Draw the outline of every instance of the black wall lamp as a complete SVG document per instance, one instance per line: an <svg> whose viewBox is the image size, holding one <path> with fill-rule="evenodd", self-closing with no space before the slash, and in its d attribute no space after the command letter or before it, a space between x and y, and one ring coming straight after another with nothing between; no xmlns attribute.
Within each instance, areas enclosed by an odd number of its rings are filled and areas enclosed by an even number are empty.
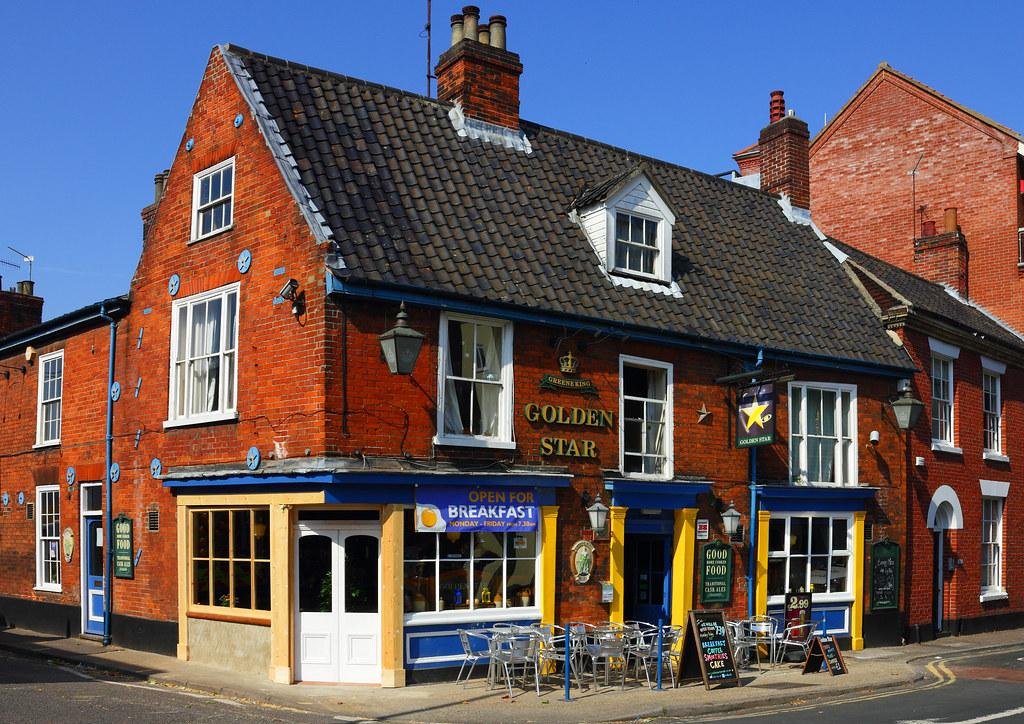
<svg viewBox="0 0 1024 724"><path fill-rule="evenodd" d="M584 491L582 495L582 501L588 515L593 533L596 538L604 537L606 533L609 508L601 502L601 498L599 493L593 499L588 492Z"/></svg>
<svg viewBox="0 0 1024 724"><path fill-rule="evenodd" d="M381 349L389 370L393 374L409 375L414 368L425 335L413 329L408 326L404 302L402 302L396 318L395 326L379 336Z"/></svg>
<svg viewBox="0 0 1024 724"><path fill-rule="evenodd" d="M905 432L913 428L919 419L925 404L913 396L911 379L902 379L897 382L897 392L899 396L890 402L895 414L898 427Z"/></svg>

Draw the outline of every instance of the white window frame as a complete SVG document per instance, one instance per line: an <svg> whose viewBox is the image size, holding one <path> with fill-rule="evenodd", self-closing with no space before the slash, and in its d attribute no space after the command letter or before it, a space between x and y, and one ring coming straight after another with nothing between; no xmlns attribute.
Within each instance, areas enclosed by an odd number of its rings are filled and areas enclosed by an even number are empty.
<svg viewBox="0 0 1024 724"><path fill-rule="evenodd" d="M662 275L658 273L663 265L664 246L662 242L663 230L662 232L663 221L631 210L616 209L612 215L614 227L611 234L612 240L610 262L610 266L615 272L647 278L663 280ZM620 216L637 219L643 222L645 229L647 224L655 224L655 243L651 245L632 239L620 240L618 236L618 220ZM631 268L627 266L621 266L617 263L620 245L626 246L628 256L628 248L633 247L641 251L649 249L654 253L651 272ZM627 225L632 230L632 221Z"/></svg>
<svg viewBox="0 0 1024 724"><path fill-rule="evenodd" d="M793 484L819 486L854 487L858 485L859 467L857 417L857 386L852 384L831 383L812 381L794 381L789 383L788 392L790 405L789 440L790 479ZM815 481L809 480L808 437L827 438L825 435L809 435L807 422L808 408L808 389L834 393L837 401L833 413L834 442L833 461L839 461L844 453L842 449L845 442L846 470L848 474L844 477L843 467L834 465L836 481ZM847 437L842 436L842 395L849 394L850 402L846 427L849 433ZM794 389L800 389L800 407L793 413ZM794 416L799 424L798 428L794 428Z"/></svg>
<svg viewBox="0 0 1024 724"><path fill-rule="evenodd" d="M808 545L810 550L814 518L826 518L830 520L829 533L829 550L826 571L831 574L832 558L837 555L845 555L847 559L846 589L842 591L813 592L814 604L848 602L854 599L854 517L852 513L838 513L818 511L804 511L799 512L772 513L769 521L785 520L784 549L780 551L772 551L769 544L768 556L770 565L771 560L785 559L784 586L783 594L769 594L767 602L769 606L781 605L784 601L784 594L788 591L790 576L790 560L794 555L790 548L792 544L791 522L793 518L808 518ZM832 521L838 519L845 520L847 527L847 549L832 548ZM808 553L808 558L824 555ZM808 577L810 577L811 565L808 560ZM764 531L764 535L769 535L769 531Z"/></svg>
<svg viewBox="0 0 1024 724"><path fill-rule="evenodd" d="M516 445L513 435L512 415L514 398L513 379L513 324L509 321L447 312L443 312L440 319L439 332L437 381L437 410L435 444L485 448L514 449ZM491 381L499 383L497 435L457 434L445 433L445 412L449 403L447 396L446 375L449 350L448 326L450 322L487 326L501 330L501 369L499 379ZM467 380L471 379L453 373L452 377Z"/></svg>
<svg viewBox="0 0 1024 724"><path fill-rule="evenodd" d="M233 228L235 204L235 191L237 184L237 176L235 166L235 156L193 175L192 214L191 241L196 241L210 237ZM200 197L202 181L222 172L229 168L231 169L231 191L203 204L200 203ZM217 206L228 205L228 220L219 227L213 228L205 234L201 232L201 216L206 212L212 212Z"/></svg>
<svg viewBox="0 0 1024 724"><path fill-rule="evenodd" d="M604 222L603 245L597 244L604 257L604 263L610 274L637 280L657 282L661 284L672 284L672 251L671 238L676 219L671 209L658 192L655 186L643 173L638 178L627 184L603 204ZM652 274L617 266L616 222L618 213L623 213L657 223L657 256Z"/></svg>
<svg viewBox="0 0 1024 724"><path fill-rule="evenodd" d="M1006 365L983 356L981 360L982 368L983 436L983 459L999 462L1009 462L1009 458L1005 453L1005 443L1003 439L1003 418L1002 414L1003 404L1001 389L1002 378L1005 373ZM994 404L994 409L989 408L990 399Z"/></svg>
<svg viewBox="0 0 1024 724"><path fill-rule="evenodd" d="M38 375L37 404L37 426L36 447L59 445L61 441L64 366L64 349L59 351L39 356ZM56 381L57 389L57 395L46 396L47 367L58 362L60 366L60 374ZM56 418L57 435L52 437L47 437L46 423L44 409L55 406L57 411Z"/></svg>
<svg viewBox="0 0 1024 724"><path fill-rule="evenodd" d="M933 338L928 338L931 357L929 373L931 405L931 450L962 455L962 449L956 446L955 372L955 364L959 357L960 348ZM945 410L948 417L945 434L936 435L936 413ZM941 370L944 365L948 365L948 380L936 375L937 364ZM944 396L940 397L935 394L937 385L941 385ZM942 423L941 415L938 421L941 427Z"/></svg>
<svg viewBox="0 0 1024 724"><path fill-rule="evenodd" d="M238 343L240 319L240 284L237 282L175 301L172 305L171 318L169 373L168 418L163 427L209 423L237 418L238 372ZM187 334L191 327L193 310L196 306L218 298L222 300L221 313L219 351L216 355L219 361L220 375L218 381L219 409L200 413L189 413L187 403L191 399L192 377L189 373L194 363L190 341L186 336L185 360L177 360L180 336L183 331ZM178 362L183 363L182 372L186 377L184 393L186 402L185 410L179 415ZM229 298L234 294L234 330L229 330L225 321L228 317ZM184 330L178 328L179 311L187 308ZM232 381L230 394L224 394L224 385L229 373ZM233 331L233 339L229 339L229 333Z"/></svg>
<svg viewBox="0 0 1024 724"><path fill-rule="evenodd" d="M1008 598L1008 593L1004 584L1005 578L1005 557L1004 534L1005 503L1009 490L1009 483L1000 481L980 480L981 496L981 527L980 534L981 546L979 564L980 601L983 602ZM994 548L995 556L991 566L995 569L992 578L998 581L997 585L985 585L984 565L986 545ZM998 516L990 516L988 506L997 506Z"/></svg>
<svg viewBox="0 0 1024 724"><path fill-rule="evenodd" d="M61 493L59 485L45 485L36 487L35 514L35 548L36 590L56 592L62 592L61 579L62 558L61 551L60 503ZM48 530L44 530L44 522L49 523ZM44 498L48 499L44 505Z"/></svg>
<svg viewBox="0 0 1024 724"><path fill-rule="evenodd" d="M619 355L619 422L618 426L619 442L619 468L624 476L633 478L667 480L672 478L674 474L673 390L673 364L662 361L628 355ZM664 462L662 473L652 474L640 472L626 472L625 427L625 408L626 398L624 388L624 371L627 366L662 371L665 375L665 384L666 396L663 405L664 412L663 453ZM652 401L652 398L631 398L631 400ZM645 457L649 455L646 450L639 453ZM643 438L646 442L646 433Z"/></svg>

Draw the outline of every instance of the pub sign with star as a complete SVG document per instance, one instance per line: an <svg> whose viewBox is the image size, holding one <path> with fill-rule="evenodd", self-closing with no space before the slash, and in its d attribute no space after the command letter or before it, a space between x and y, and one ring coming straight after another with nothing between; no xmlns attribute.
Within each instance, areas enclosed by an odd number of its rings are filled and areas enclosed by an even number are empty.
<svg viewBox="0 0 1024 724"><path fill-rule="evenodd" d="M739 389L737 397L737 427L736 446L740 448L771 444L775 442L775 401L773 384L765 383Z"/></svg>

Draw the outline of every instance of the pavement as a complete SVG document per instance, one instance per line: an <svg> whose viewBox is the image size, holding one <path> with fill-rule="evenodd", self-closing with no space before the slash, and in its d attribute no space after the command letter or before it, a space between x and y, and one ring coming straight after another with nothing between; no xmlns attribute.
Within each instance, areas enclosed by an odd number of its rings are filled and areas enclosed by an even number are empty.
<svg viewBox="0 0 1024 724"><path fill-rule="evenodd" d="M1024 645L1024 629L943 638L920 644L843 653L849 673L833 677L827 673L803 674L801 664L765 665L764 671L740 669L740 684L707 689L700 682L657 691L630 679L623 691L614 685L572 690L572 701L564 701L562 689L553 681L537 696L533 688L515 690L510 700L505 689L488 689L480 664L468 685L445 683L417 684L398 689L384 689L374 686L304 684L282 685L257 677L146 652L110 646L89 639L56 637L14 627L0 632L0 649L120 674L162 686L227 697L280 709L285 716L288 710L310 712L341 721L461 722L528 721L629 721L659 717L696 718L790 704L863 695L911 685L931 678L924 666L932 660L970 653Z"/></svg>

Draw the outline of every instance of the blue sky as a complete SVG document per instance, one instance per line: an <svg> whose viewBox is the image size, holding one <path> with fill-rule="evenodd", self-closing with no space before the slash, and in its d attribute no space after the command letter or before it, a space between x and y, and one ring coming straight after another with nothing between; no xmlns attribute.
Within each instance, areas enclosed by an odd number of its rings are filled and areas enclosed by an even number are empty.
<svg viewBox="0 0 1024 724"><path fill-rule="evenodd" d="M0 171L0 261L20 262L9 246L36 257L32 271L47 319L128 290L141 244L140 209L152 200L152 175L171 163L212 45L226 42L416 92L424 93L426 0L245 1L51 2L4 2L0 8L0 133L3 161ZM883 61L1019 132L1024 130L1024 98L1019 77L1024 65L1024 3L958 2L699 2L683 0L497 0L480 4L482 16L508 16L508 47L522 57L521 114L526 118L714 174L734 168L730 154L754 141L767 120L769 91L784 88L787 104L817 132ZM433 62L449 43L449 19L464 3L433 0ZM19 270L0 263L4 289L29 273L24 262Z"/></svg>

